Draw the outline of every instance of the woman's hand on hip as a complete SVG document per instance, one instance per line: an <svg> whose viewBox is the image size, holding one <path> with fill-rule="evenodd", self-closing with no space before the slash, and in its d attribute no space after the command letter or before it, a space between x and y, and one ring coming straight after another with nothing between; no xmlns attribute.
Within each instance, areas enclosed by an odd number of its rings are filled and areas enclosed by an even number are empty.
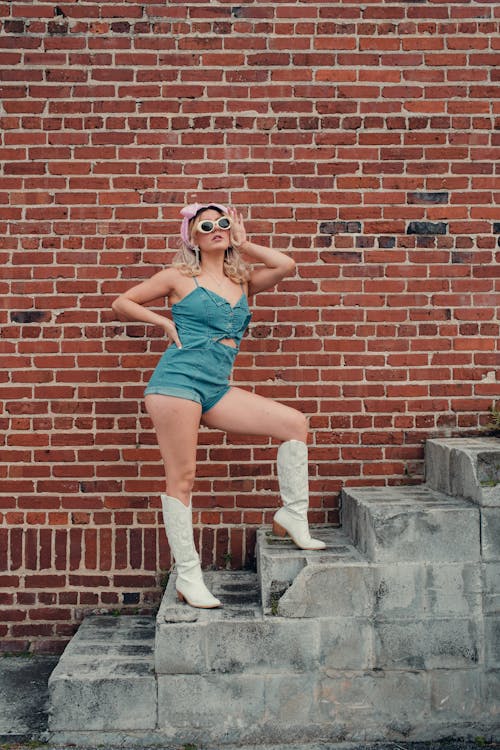
<svg viewBox="0 0 500 750"><path fill-rule="evenodd" d="M164 324L164 329L166 333L169 340L173 343L175 343L178 348L182 348L182 346L175 324L169 320L166 320Z"/></svg>

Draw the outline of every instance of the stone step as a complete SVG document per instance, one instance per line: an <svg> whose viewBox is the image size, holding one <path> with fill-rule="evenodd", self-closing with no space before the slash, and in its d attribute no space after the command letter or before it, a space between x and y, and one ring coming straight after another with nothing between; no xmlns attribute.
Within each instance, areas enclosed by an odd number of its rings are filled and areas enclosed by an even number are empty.
<svg viewBox="0 0 500 750"><path fill-rule="evenodd" d="M426 483L429 488L457 497L468 499L480 506L500 507L500 440L496 438L456 438L427 440L425 448L425 467Z"/></svg>
<svg viewBox="0 0 500 750"><path fill-rule="evenodd" d="M422 675L416 676L414 668L399 667L396 679L374 680L370 672L375 666L376 652L373 625L363 611L352 605L339 616L298 619L265 614L253 594L258 594L258 578L251 572L214 571L204 573L207 586L225 605L219 609L193 611L184 604L178 604L175 595L175 576L171 576L157 618L155 660L158 685L158 735L173 743L267 744L309 740L327 736L342 740L356 736L358 721L348 725L338 711L346 711L354 699L367 705L364 712L372 721L375 713L367 708L375 701L378 716L386 696L393 690L404 695L403 706L418 685L420 711L429 699L429 687ZM324 534L325 541L330 541L330 549L319 557L331 562L348 556L347 544L340 531L332 528ZM263 546L279 558L292 552L291 546L282 543L274 545L272 535L262 530ZM381 660L386 659L386 644L391 632L383 631L384 641L379 648ZM351 550L360 570L370 566ZM306 552L305 567L316 567ZM379 723L385 726L386 715ZM454 633L458 626L453 618Z"/></svg>
<svg viewBox="0 0 500 750"><path fill-rule="evenodd" d="M314 627L305 633L298 622L276 617L265 617L260 604L259 582L255 573L247 571L207 571L203 574L207 586L223 603L224 607L212 609L195 609L183 603L177 603L175 589L175 574L170 577L156 620L155 667L162 693L174 701L170 693L179 682L171 679L172 675L258 673L295 673L315 669L318 664L319 633Z"/></svg>
<svg viewBox="0 0 500 750"><path fill-rule="evenodd" d="M481 569L477 563L453 563L403 562L393 563L349 562L323 563L310 561L302 570L276 603L275 610L280 617L307 619L316 618L351 619L361 625L368 621L390 621L403 620L426 622L439 619L460 618L469 621L480 616L482 603Z"/></svg>
<svg viewBox="0 0 500 750"><path fill-rule="evenodd" d="M461 458L466 466L473 465L477 482L467 496L452 497L439 489L456 489L454 449L440 444L430 450L446 468L429 472L431 486L345 489L342 495L343 529L328 525L312 532L327 543L324 551L300 551L291 540L275 537L269 528L258 530L256 571L211 571L204 574L207 585L225 606L212 610L195 609L176 600L175 574L171 575L156 618L91 616L82 623L50 678L50 740L58 744L115 745L133 747L199 745L228 746L327 741L340 742L435 739L459 731L482 734L494 725L500 675L498 615L500 596L500 527L495 496L481 491L497 487L497 456L490 443L472 458Z"/></svg>
<svg viewBox="0 0 500 750"><path fill-rule="evenodd" d="M344 532L337 527L328 525L319 527L311 526L311 532L314 537L324 541L327 546L325 550L317 551L310 551L298 549L291 539L275 536L270 528L262 528L258 530L256 547L257 569L260 585L263 608L265 614L277 614L277 603L288 588L304 567L310 563L360 562L364 559L355 548Z"/></svg>
<svg viewBox="0 0 500 750"><path fill-rule="evenodd" d="M343 530L362 555L372 562L404 562L408 561L457 562L478 561L481 555L478 507L468 500L448 496L423 485L407 487L344 488L341 497Z"/></svg>
<svg viewBox="0 0 500 750"><path fill-rule="evenodd" d="M151 730L156 726L156 680L154 672L154 619L147 617L123 616L88 616L81 624L76 634L69 643L49 679L49 732L59 732L81 730L92 732L134 730Z"/></svg>
<svg viewBox="0 0 500 750"><path fill-rule="evenodd" d="M155 658L158 687L158 732L172 743L204 743L208 741L227 744L283 742L314 735L320 716L315 705L314 694L321 662L327 659L338 665L332 645L333 625L319 621L305 622L264 614L260 602L259 578L253 572L213 571L203 573L207 586L224 603L224 607L211 610L193 610L175 599L175 576L171 576L157 616ZM354 668L364 667L366 655L355 647L342 651L343 662ZM343 628L337 635L337 640L345 635Z"/></svg>
<svg viewBox="0 0 500 750"><path fill-rule="evenodd" d="M223 603L223 607L212 609L200 609L191 607L183 602L178 602L175 586L176 576L175 572L170 575L157 615L157 627L164 623L199 622L203 623L226 618L232 619L236 617L254 619L261 615L261 599L258 579L254 571L232 571L218 570L216 571L204 571L203 576L208 588Z"/></svg>
<svg viewBox="0 0 500 750"><path fill-rule="evenodd" d="M484 654L481 644L481 620L471 615L482 595L470 570L470 611L459 609L467 597L457 597L458 578L454 590L445 592L446 573L439 582L435 577L444 566L435 564L432 579L418 583L429 588L427 616L413 614L410 606L420 593L410 589L402 601L400 592L379 580L379 599L393 605L379 608L375 616L360 606L355 580L339 579L338 593L344 592L335 617L326 615L296 619L264 615L255 596L257 579L254 573L218 571L204 575L214 593L226 601L224 609L195 611L196 619L184 619L189 607L175 602L175 576L171 577L156 622L155 651L161 651L154 675L152 653L153 618L93 617L85 619L51 678L51 741L57 744L112 745L135 747L215 743L229 745L316 741L327 738L338 741L401 739L405 737L433 737L462 721L466 704L468 726L484 721L484 705L491 706L497 683L484 672ZM326 568L329 574L310 586L311 601L331 599L332 593L324 584L337 578L335 564L307 562L296 580L310 569ZM398 568L358 561L357 568L373 574ZM423 564L409 563L402 567L423 568ZM338 566L356 567L355 563L336 562ZM345 607L351 595L356 601ZM295 581L284 596L294 590Z"/></svg>
<svg viewBox="0 0 500 750"><path fill-rule="evenodd" d="M481 570L477 562L464 561L394 560L378 562L367 560L349 541L342 530L334 527L323 531L322 539L328 544L326 550L319 552L306 552L273 537L269 530L262 529L258 531L257 554L263 597L267 604L264 610L267 614L296 619L332 618L336 622L349 622L349 628L359 643L368 641L360 637L368 621L405 619L424 622L434 619L459 617L470 621L481 613Z"/></svg>

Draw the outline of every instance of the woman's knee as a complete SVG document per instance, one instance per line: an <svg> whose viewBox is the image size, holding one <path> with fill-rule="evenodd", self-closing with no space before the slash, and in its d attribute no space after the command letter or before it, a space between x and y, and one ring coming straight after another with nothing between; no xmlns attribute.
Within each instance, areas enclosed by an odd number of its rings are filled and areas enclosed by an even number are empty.
<svg viewBox="0 0 500 750"><path fill-rule="evenodd" d="M195 466L187 463L183 465L174 467L167 466L167 480L168 494L178 497L181 495L180 499L185 500L185 498L189 498L193 489L195 478Z"/></svg>
<svg viewBox="0 0 500 750"><path fill-rule="evenodd" d="M307 440L309 428L309 419L301 412L294 409L292 414L288 431L289 435L286 439L295 439L307 443Z"/></svg>

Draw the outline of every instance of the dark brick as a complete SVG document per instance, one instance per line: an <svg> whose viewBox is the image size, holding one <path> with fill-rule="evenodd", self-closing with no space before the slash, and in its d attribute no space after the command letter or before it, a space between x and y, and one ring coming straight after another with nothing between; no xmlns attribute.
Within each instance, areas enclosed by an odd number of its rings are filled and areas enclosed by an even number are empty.
<svg viewBox="0 0 500 750"><path fill-rule="evenodd" d="M437 222L437 223L426 221L418 222L420 221L414 221L409 223L406 233L410 235L443 235L447 233L448 225L444 222Z"/></svg>
<svg viewBox="0 0 500 750"><path fill-rule="evenodd" d="M414 192L412 193L408 193L407 200L408 204L419 204L423 203L434 204L445 204L449 202L449 192Z"/></svg>
<svg viewBox="0 0 500 750"><path fill-rule="evenodd" d="M122 21L120 22L115 22L111 24L111 28L112 32L119 33L129 33L130 31L130 24L131 23Z"/></svg>
<svg viewBox="0 0 500 750"><path fill-rule="evenodd" d="M344 233L359 233L362 231L361 222L352 221L348 222L342 221L330 221L320 223L320 233L323 234L331 234L329 235Z"/></svg>
<svg viewBox="0 0 500 750"><path fill-rule="evenodd" d="M4 29L6 33L24 34L25 29L25 25L24 21L20 20L7 20L4 25Z"/></svg>
<svg viewBox="0 0 500 750"><path fill-rule="evenodd" d="M342 231L345 231L345 222L337 222L331 221L329 222L321 222L319 228L320 234L336 234Z"/></svg>
<svg viewBox="0 0 500 750"><path fill-rule="evenodd" d="M493 233L498 234L500 234L500 222L494 222L493 227Z"/></svg>
<svg viewBox="0 0 500 750"><path fill-rule="evenodd" d="M10 316L11 322L24 323L32 323L39 322L43 320L47 320L49 316L48 312L40 310L28 310L24 311L11 311Z"/></svg>
<svg viewBox="0 0 500 750"><path fill-rule="evenodd" d="M49 34L56 35L63 35L68 33L68 23L63 23L56 21L50 21L47 25L47 30Z"/></svg>
<svg viewBox="0 0 500 750"><path fill-rule="evenodd" d="M135 593L129 592L131 593L123 593L123 604L138 604L140 600L140 594L137 592L133 592Z"/></svg>
<svg viewBox="0 0 500 750"><path fill-rule="evenodd" d="M359 248L363 248L372 247L373 245L373 238L371 237L364 236L360 236L356 238L356 247Z"/></svg>
<svg viewBox="0 0 500 750"><path fill-rule="evenodd" d="M213 27L213 34L228 34L232 32L232 24L229 22L214 22Z"/></svg>
<svg viewBox="0 0 500 750"><path fill-rule="evenodd" d="M349 233L359 233L362 231L362 227L361 222L354 221L350 221L346 223L346 231Z"/></svg>
<svg viewBox="0 0 500 750"><path fill-rule="evenodd" d="M382 236L378 238L378 246L381 248L394 248L396 243L396 237Z"/></svg>
<svg viewBox="0 0 500 750"><path fill-rule="evenodd" d="M362 253L358 252L348 251L325 251L320 253L320 257L323 262L328 263L337 263L341 262L350 263L361 263L362 259Z"/></svg>

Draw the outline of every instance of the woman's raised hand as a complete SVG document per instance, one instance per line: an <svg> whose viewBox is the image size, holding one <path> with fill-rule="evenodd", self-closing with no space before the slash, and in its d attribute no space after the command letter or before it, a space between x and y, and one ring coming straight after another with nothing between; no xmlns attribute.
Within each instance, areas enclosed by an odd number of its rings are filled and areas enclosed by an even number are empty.
<svg viewBox="0 0 500 750"><path fill-rule="evenodd" d="M247 239L246 232L244 225L242 214L237 212L236 208L231 207L227 210L231 221L230 234L230 242L232 247L237 250L241 249Z"/></svg>

